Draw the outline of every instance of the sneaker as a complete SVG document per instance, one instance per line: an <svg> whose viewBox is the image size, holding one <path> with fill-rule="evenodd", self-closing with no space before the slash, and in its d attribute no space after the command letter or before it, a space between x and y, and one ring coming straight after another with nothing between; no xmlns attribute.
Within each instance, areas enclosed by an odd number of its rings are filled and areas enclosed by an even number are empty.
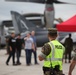
<svg viewBox="0 0 76 75"><path fill-rule="evenodd" d="M39 65L39 63L35 63L35 65Z"/></svg>
<svg viewBox="0 0 76 75"><path fill-rule="evenodd" d="M6 55L10 54L8 53L4 54Z"/></svg>
<svg viewBox="0 0 76 75"><path fill-rule="evenodd" d="M30 66L30 64L26 64L26 66Z"/></svg>
<svg viewBox="0 0 76 75"><path fill-rule="evenodd" d="M13 64L13 66L17 66L17 64Z"/></svg>
<svg viewBox="0 0 76 75"><path fill-rule="evenodd" d="M9 65L7 61L6 64L7 65Z"/></svg>
<svg viewBox="0 0 76 75"><path fill-rule="evenodd" d="M17 65L21 65L20 61L18 64L17 62Z"/></svg>
<svg viewBox="0 0 76 75"><path fill-rule="evenodd" d="M64 62L67 63L67 61Z"/></svg>
<svg viewBox="0 0 76 75"><path fill-rule="evenodd" d="M70 61L70 59L68 63L72 62Z"/></svg>

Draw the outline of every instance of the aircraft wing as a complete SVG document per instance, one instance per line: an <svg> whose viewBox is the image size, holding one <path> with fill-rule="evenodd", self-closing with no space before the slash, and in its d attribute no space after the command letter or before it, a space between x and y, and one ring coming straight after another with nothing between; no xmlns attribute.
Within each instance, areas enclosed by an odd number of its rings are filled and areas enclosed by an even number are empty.
<svg viewBox="0 0 76 75"><path fill-rule="evenodd" d="M41 3L45 3L45 0L6 0L4 1L8 1L19 2L30 2Z"/></svg>

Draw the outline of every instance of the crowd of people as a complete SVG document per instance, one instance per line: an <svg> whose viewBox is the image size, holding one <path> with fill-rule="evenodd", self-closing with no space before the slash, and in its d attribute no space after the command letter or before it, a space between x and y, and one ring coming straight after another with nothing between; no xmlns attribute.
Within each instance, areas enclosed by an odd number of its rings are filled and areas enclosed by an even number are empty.
<svg viewBox="0 0 76 75"><path fill-rule="evenodd" d="M56 40L57 34L57 30L55 29L50 29L48 32L48 38L50 42L47 43L42 47L41 54L38 56L40 61L43 61L44 59L44 64L43 69L44 75L64 75L62 69L62 62L64 54L65 56L65 63L67 63L67 59L69 58L68 62L70 63L71 62L69 69L69 71L68 75L72 75L72 72L76 64L76 54L73 56L72 63L71 60L71 55L73 48L73 40L71 39L71 35L70 33L68 39L67 37L64 43L64 45L63 45L58 41ZM34 64L38 64L37 59L37 46L36 42L35 31L31 31L33 32L27 32L26 37L23 39L22 40L20 35L19 33L17 37L15 37L15 33L11 33L11 37L10 37L8 41L7 39L8 44L6 44L10 47L8 47L9 51L9 55L6 62L6 65L9 65L10 58L12 57L12 61L13 65L21 65L20 59L21 55L21 51L22 47L25 49L26 65L29 66L31 65L31 57L33 52L34 56ZM15 54L16 53L17 60L15 63ZM54 72L50 72L50 68L52 68ZM75 52L76 53L76 49ZM68 56L70 57L67 57Z"/></svg>
<svg viewBox="0 0 76 75"><path fill-rule="evenodd" d="M34 64L38 64L37 59L37 51L36 53L37 47L36 42L35 31L31 31L33 32L27 32L26 37L23 39L21 39L21 35L19 33L16 38L14 31L12 34L11 32L11 36L8 41L8 38L7 40L8 44L7 42L8 47L7 45L7 51L9 54L9 55L6 61L6 65L9 65L10 58L12 57L12 64L15 65L21 65L20 59L21 55L21 51L22 47L25 49L26 63L27 66L31 65L31 57L33 52L34 56L34 60L35 60ZM17 61L15 61L15 54L17 58Z"/></svg>

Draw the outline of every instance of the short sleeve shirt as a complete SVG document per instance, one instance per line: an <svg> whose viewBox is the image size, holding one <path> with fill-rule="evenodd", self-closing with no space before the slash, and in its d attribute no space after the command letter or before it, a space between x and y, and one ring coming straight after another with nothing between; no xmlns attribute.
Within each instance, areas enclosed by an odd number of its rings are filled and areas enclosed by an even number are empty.
<svg viewBox="0 0 76 75"><path fill-rule="evenodd" d="M27 38L25 41L25 49L32 49L32 44L34 43L32 38L30 37L31 38Z"/></svg>
<svg viewBox="0 0 76 75"><path fill-rule="evenodd" d="M47 43L42 47L42 51L41 52L46 55L46 56L50 54L51 50L51 48L49 44Z"/></svg>
<svg viewBox="0 0 76 75"><path fill-rule="evenodd" d="M16 47L16 39L11 37L10 36L9 42L9 46L11 46L14 50Z"/></svg>

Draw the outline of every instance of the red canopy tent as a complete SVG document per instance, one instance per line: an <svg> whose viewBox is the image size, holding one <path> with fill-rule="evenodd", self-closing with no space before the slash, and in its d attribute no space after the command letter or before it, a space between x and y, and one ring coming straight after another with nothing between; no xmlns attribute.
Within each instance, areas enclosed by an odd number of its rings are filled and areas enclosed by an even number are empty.
<svg viewBox="0 0 76 75"><path fill-rule="evenodd" d="M69 32L76 32L76 15L74 16L68 20L62 23L58 24L57 24L56 28L57 26L58 31Z"/></svg>

